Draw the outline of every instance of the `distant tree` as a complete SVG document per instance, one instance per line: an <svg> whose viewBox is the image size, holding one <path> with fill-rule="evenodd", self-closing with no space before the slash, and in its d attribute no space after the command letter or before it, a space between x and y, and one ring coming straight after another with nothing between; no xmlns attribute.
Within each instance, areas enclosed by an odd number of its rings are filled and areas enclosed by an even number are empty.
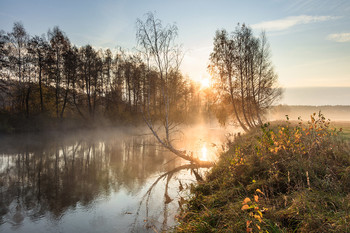
<svg viewBox="0 0 350 233"><path fill-rule="evenodd" d="M264 32L259 39L253 36L251 29L243 24L242 26L238 25L235 31L230 35L224 30L218 30L214 39L214 49L210 56L210 61L209 70L217 82L217 92L221 97L221 104L230 103L232 107L235 118L242 129L246 131L262 123L262 116L275 100L281 96L281 89L277 87L277 76L270 61L269 48ZM225 113L220 116L227 116Z"/></svg>
<svg viewBox="0 0 350 233"><path fill-rule="evenodd" d="M64 74L64 54L70 49L70 44L69 40L65 35L63 31L56 26L51 30L49 30L48 35L51 47L51 54L53 63L53 74L52 74L54 82L55 88L55 95L56 117L58 118L64 114L60 112L64 112L65 106L62 107L61 111L60 111L61 89L62 85L67 89L69 84L69 80Z"/></svg>
<svg viewBox="0 0 350 233"><path fill-rule="evenodd" d="M125 87L127 96L127 100L128 104L127 106L129 111L131 111L131 105L132 107L131 98L132 87L131 87L133 67L132 66L133 64L131 59L133 58L131 57L129 57L129 59L124 60L123 67L123 71L125 83ZM127 110L126 108L125 110Z"/></svg>
<svg viewBox="0 0 350 233"><path fill-rule="evenodd" d="M7 68L9 67L9 63L8 56L9 50L8 50L6 45L8 44L8 37L4 31L2 30L0 30L0 78L3 79L6 77L8 77L6 74Z"/></svg>
<svg viewBox="0 0 350 233"><path fill-rule="evenodd" d="M110 88L109 99L111 102L111 108L113 108L115 112L119 112L120 108L121 103L122 105L123 99L123 86L124 82L123 75L123 64L125 56L124 52L120 47L120 49L115 56L112 62L112 75L113 77L110 83Z"/></svg>
<svg viewBox="0 0 350 233"><path fill-rule="evenodd" d="M29 37L22 23L16 22L15 22L11 33L8 33L9 42L11 43L13 52L11 64L12 64L16 67L15 70L17 69L17 73L16 75L19 81L22 82L24 77L23 72L23 68L27 45L28 39Z"/></svg>
<svg viewBox="0 0 350 233"><path fill-rule="evenodd" d="M110 93L112 89L113 62L113 57L112 53L110 49L108 49L104 52L103 57L103 76L105 103L105 111L108 112L110 108L111 103L111 99L108 93Z"/></svg>
<svg viewBox="0 0 350 233"><path fill-rule="evenodd" d="M104 86L104 81L103 77L104 67L102 55L102 52L95 50L91 45L87 45L80 48L79 51L80 62L79 63L79 74L80 86L82 91L85 95L88 109L89 116L92 120L95 117L96 109L100 107L100 103L102 103L101 99L106 95L103 94Z"/></svg>
<svg viewBox="0 0 350 233"><path fill-rule="evenodd" d="M65 68L66 66L65 72L69 75L70 75L72 91L72 101L75 108L78 112L78 113L83 119L87 119L83 112L81 108L82 108L81 104L79 104L79 96L81 96L83 92L83 87L81 77L81 63L82 65L80 50L78 50L78 48L74 46L66 53L65 60Z"/></svg>
<svg viewBox="0 0 350 233"><path fill-rule="evenodd" d="M28 51L31 55L31 61L33 64L35 68L35 73L37 74L38 80L39 89L40 101L40 110L43 114L44 110L44 106L43 89L43 76L46 65L46 61L48 54L49 49L49 45L45 37L43 37L35 36L31 38L29 42Z"/></svg>
<svg viewBox="0 0 350 233"><path fill-rule="evenodd" d="M27 63L28 62L27 49L29 37L22 23L15 22L12 31L7 36L9 44L9 70L11 71L10 78L17 80L15 98L19 107L20 111L25 110L27 117L29 114L29 107L28 103L29 93L28 80L24 80L30 78L28 74Z"/></svg>
<svg viewBox="0 0 350 233"><path fill-rule="evenodd" d="M95 68L95 62L97 54L93 48L89 45L82 47L80 50L81 63L80 64L81 84L87 98L87 102L89 115L91 118L93 115L93 96L92 98L94 90L93 75L94 77L96 71Z"/></svg>
<svg viewBox="0 0 350 233"><path fill-rule="evenodd" d="M9 39L5 32L2 30L0 30L0 90L2 102L4 103L6 102L4 98L6 98L9 94L9 90L7 81L10 77L9 72L10 63L9 62L9 50L7 45L8 43L8 39Z"/></svg>
<svg viewBox="0 0 350 233"><path fill-rule="evenodd" d="M66 80L64 88L64 92L62 108L61 107L60 117L63 118L64 112L66 108L67 105L72 102L75 104L77 102L74 102L76 93L77 93L76 85L78 77L78 69L79 61L78 54L78 50L75 46L73 47L69 47L67 51L63 54L64 62L64 71L63 69L65 80Z"/></svg>

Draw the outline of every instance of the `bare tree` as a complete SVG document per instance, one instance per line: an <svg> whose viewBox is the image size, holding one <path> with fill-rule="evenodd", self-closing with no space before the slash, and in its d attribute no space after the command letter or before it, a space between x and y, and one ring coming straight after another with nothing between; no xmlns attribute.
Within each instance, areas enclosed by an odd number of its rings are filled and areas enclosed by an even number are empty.
<svg viewBox="0 0 350 233"><path fill-rule="evenodd" d="M63 86L63 82L66 86L67 89L69 84L67 77L65 78L63 70L64 68L64 55L69 48L70 48L70 44L69 40L65 35L63 31L58 28L57 26L52 29L54 30L49 30L48 35L52 50L52 59L54 62L54 73L53 77L55 86L55 95L56 115L57 119L59 116L60 109L59 109L61 93L61 86ZM62 109L62 117L65 105Z"/></svg>
<svg viewBox="0 0 350 233"><path fill-rule="evenodd" d="M9 50L7 45L8 43L9 38L8 35L6 35L5 31L1 30L0 31L0 79L5 79L5 77L8 77L8 69L10 65L9 60Z"/></svg>
<svg viewBox="0 0 350 233"><path fill-rule="evenodd" d="M29 42L28 52L32 55L31 60L31 61L34 65L36 67L36 71L38 79L39 90L40 100L40 110L42 114L44 111L43 87L43 75L45 67L45 62L49 48L49 45L44 36L40 37L38 36L34 36Z"/></svg>
<svg viewBox="0 0 350 233"><path fill-rule="evenodd" d="M152 68L158 72L160 83L160 100L161 119L162 123L161 128L157 130L155 125L156 123L154 118L151 113L150 98L149 94L145 109L142 109L142 115L144 120L151 131L158 141L163 146L178 156L184 159L197 164L209 164L210 162L200 160L186 153L186 151L182 151L175 148L172 144L173 140L172 136L177 126L170 113L170 99L169 92L171 80L174 76L173 74L179 73L179 69L182 59L182 53L179 46L174 43L178 32L176 25L168 25L164 27L159 19L155 18L153 13L148 13L145 21L138 19L137 22L137 33L136 35L139 47L141 52L146 59L149 70ZM161 139L161 132L164 135Z"/></svg>
<svg viewBox="0 0 350 233"><path fill-rule="evenodd" d="M229 96L230 102L232 105L236 119L241 127L246 131L249 129L247 127L244 123L240 116L239 112L239 108L236 100L237 92L235 83L235 79L236 71L234 65L235 59L234 48L235 46L233 40L230 40L228 34L226 30L220 30L222 31L217 31L214 40L214 47L213 51L210 56L211 63L209 67L212 74L217 75L218 88L223 91L223 95ZM222 100L225 100L224 96L222 96Z"/></svg>

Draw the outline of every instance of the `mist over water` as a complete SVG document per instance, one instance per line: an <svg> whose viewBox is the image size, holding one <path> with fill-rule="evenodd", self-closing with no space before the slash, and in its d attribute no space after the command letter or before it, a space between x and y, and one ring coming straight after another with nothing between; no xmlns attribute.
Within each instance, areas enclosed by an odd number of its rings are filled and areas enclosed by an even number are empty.
<svg viewBox="0 0 350 233"><path fill-rule="evenodd" d="M187 162L166 151L157 145L152 135L144 135L146 131L123 129L115 130L83 131L67 134L62 133L45 135L22 135L15 138L3 137L0 146L0 180L1 184L0 201L0 232L144 232L165 229L174 225L175 221L174 217L179 208L178 201L181 195L188 195L179 191L179 183L184 187L196 181L193 170L186 167ZM206 155L208 159L216 159L221 146L225 139L225 130L217 128L208 129L204 126L184 128L178 135L176 145L193 152L195 156L201 157L203 145L207 148ZM168 184L166 176L159 180L152 190L148 198L145 195L155 181L163 174L175 170ZM208 169L194 169L202 176ZM166 184L169 191L164 195Z"/></svg>

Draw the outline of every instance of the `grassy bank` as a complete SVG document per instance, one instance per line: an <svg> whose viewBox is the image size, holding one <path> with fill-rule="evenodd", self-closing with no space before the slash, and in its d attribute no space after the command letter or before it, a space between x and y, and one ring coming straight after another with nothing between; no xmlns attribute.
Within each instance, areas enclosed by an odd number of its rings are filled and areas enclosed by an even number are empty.
<svg viewBox="0 0 350 233"><path fill-rule="evenodd" d="M262 128L241 137L230 143L230 149L222 155L218 163L207 177L206 181L192 188L192 197L186 201L184 210L179 217L179 224L175 231L180 232L350 232L350 151L349 140L345 138L342 131L332 129L329 122L320 114L314 114L308 123L300 122L295 125L288 122L278 125L266 125Z"/></svg>

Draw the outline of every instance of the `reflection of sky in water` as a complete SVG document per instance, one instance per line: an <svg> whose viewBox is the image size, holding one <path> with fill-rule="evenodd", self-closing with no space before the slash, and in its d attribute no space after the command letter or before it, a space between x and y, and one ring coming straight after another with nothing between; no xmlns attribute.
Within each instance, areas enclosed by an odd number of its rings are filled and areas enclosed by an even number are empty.
<svg viewBox="0 0 350 233"><path fill-rule="evenodd" d="M148 213L146 217L146 200L139 206L149 188L160 175L186 163L156 146L152 137L137 137L111 131L100 134L90 134L84 133L73 135L64 135L40 138L30 138L21 139L21 145L17 144L18 138L2 140L0 147L0 180L1 184L0 221L0 232L127 232L133 229L137 231L146 231L146 226L155 225L158 230L163 226L165 217L167 225L173 225L175 221L174 216L178 208L179 180L183 186L195 181L195 177L190 169L179 171L173 174L169 183L168 194L171 202L165 205L165 189L167 178L162 178L153 189L149 198ZM200 133L192 134L192 140L186 139L183 135L182 140L188 140L181 145L199 154L204 144L208 150L208 159L215 147L209 147L210 143L217 143L221 140L212 132L204 132L202 128ZM208 169L201 169L200 173L204 173ZM148 228L149 233L154 231Z"/></svg>

